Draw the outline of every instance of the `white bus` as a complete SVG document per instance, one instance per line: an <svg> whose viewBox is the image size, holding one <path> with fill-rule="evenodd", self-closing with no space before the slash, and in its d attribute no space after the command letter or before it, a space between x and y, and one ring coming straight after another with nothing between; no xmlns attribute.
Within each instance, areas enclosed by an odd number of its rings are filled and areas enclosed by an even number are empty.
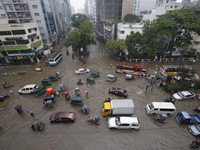
<svg viewBox="0 0 200 150"><path fill-rule="evenodd" d="M57 65L62 58L62 54L63 53L59 52L57 53L51 57L48 61L50 66L54 66Z"/></svg>

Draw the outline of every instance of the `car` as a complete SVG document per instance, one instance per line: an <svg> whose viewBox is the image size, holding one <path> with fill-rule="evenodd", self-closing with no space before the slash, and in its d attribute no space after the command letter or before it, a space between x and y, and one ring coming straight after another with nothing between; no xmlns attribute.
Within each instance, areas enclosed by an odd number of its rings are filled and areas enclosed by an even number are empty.
<svg viewBox="0 0 200 150"><path fill-rule="evenodd" d="M199 137L200 135L200 124L194 124L196 125L192 125L188 126L188 129L191 134L197 137Z"/></svg>
<svg viewBox="0 0 200 150"><path fill-rule="evenodd" d="M115 117L110 117L107 122L108 128L113 129L140 129L141 127L141 126L137 117L120 116L119 116Z"/></svg>
<svg viewBox="0 0 200 150"><path fill-rule="evenodd" d="M65 122L63 123L71 122L75 122L76 120L76 113L74 112L58 112L53 114L52 114L49 119L50 121L50 123L58 123Z"/></svg>
<svg viewBox="0 0 200 150"><path fill-rule="evenodd" d="M108 91L109 93L120 96L125 97L129 96L128 95L128 92L124 89L120 88L116 88L112 87L113 88L109 88Z"/></svg>
<svg viewBox="0 0 200 150"><path fill-rule="evenodd" d="M90 70L86 68L81 68L77 70L75 70L75 74L78 75L88 73L90 72Z"/></svg>
<svg viewBox="0 0 200 150"><path fill-rule="evenodd" d="M35 84L30 84L23 87L24 88L19 89L18 93L21 94L29 94L34 92L34 88L35 89L39 87Z"/></svg>
<svg viewBox="0 0 200 150"><path fill-rule="evenodd" d="M192 99L194 99L196 95L196 94L189 90L184 90L186 91L180 91L176 93L173 94L173 98L176 100Z"/></svg>

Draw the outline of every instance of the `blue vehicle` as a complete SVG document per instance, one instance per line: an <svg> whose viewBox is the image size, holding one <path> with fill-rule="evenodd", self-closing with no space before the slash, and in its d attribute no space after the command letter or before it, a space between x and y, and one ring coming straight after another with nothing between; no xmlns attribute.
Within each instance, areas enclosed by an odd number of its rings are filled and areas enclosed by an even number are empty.
<svg viewBox="0 0 200 150"><path fill-rule="evenodd" d="M175 120L176 119L178 123L187 124L199 124L200 122L200 116L195 114L188 114L188 112L184 111L182 111L176 114L178 115L175 116Z"/></svg>
<svg viewBox="0 0 200 150"><path fill-rule="evenodd" d="M48 61L50 66L56 66L62 58L62 54L63 53L59 52L57 53L51 57Z"/></svg>

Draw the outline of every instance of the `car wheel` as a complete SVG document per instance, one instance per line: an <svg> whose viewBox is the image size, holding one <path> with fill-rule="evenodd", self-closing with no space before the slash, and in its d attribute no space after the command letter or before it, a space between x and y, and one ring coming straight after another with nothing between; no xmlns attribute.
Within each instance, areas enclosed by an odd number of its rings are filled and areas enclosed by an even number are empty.
<svg viewBox="0 0 200 150"><path fill-rule="evenodd" d="M117 128L109 128L113 130Z"/></svg>

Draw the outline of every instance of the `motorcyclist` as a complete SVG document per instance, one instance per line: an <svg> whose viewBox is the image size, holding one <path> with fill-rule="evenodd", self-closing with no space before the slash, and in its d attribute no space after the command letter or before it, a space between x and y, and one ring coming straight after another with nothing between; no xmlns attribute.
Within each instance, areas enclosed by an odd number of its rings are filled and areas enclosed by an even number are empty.
<svg viewBox="0 0 200 150"><path fill-rule="evenodd" d="M75 94L78 95L80 95L80 89L78 88L75 89Z"/></svg>
<svg viewBox="0 0 200 150"><path fill-rule="evenodd" d="M81 84L82 84L81 79L79 79L80 80L76 83Z"/></svg>

